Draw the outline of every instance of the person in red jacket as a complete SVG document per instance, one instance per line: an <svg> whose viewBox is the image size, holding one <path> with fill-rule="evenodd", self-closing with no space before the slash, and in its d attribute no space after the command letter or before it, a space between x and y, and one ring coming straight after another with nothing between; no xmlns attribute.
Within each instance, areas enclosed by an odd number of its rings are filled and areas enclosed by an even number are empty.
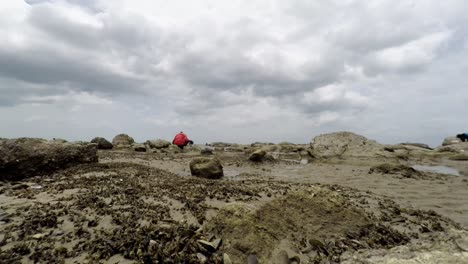
<svg viewBox="0 0 468 264"><path fill-rule="evenodd" d="M177 134L174 138L172 142L172 144L176 145L181 149L182 149L188 144L193 144L193 141L188 139L188 138L181 130L181 132Z"/></svg>

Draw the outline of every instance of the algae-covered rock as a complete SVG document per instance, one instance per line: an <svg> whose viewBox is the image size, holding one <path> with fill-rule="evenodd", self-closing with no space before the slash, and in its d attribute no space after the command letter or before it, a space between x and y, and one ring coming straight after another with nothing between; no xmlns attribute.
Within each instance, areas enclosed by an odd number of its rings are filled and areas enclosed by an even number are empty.
<svg viewBox="0 0 468 264"><path fill-rule="evenodd" d="M259 162L263 160L263 159L267 153L263 150L258 150L254 151L254 152L250 154L249 159L250 160L255 162Z"/></svg>
<svg viewBox="0 0 468 264"><path fill-rule="evenodd" d="M112 141L113 146L116 148L126 148L130 147L133 143L135 143L134 139L126 134L120 134L116 136L115 136L113 140Z"/></svg>
<svg viewBox="0 0 468 264"><path fill-rule="evenodd" d="M411 167L405 165L399 164L394 164L384 163L379 165L371 167L369 171L369 173L373 173L392 174L398 174L408 178L417 178L423 175L422 174L422 173L418 171Z"/></svg>
<svg viewBox="0 0 468 264"><path fill-rule="evenodd" d="M89 144L83 145L67 143L52 142L41 139L29 138L20 138L16 139L0 140L0 153L3 153L0 157L0 180L20 180L24 178L51 173L60 169L63 169L84 163L93 163L98 161L96 144Z"/></svg>
<svg viewBox="0 0 468 264"><path fill-rule="evenodd" d="M97 144L98 149L105 149L103 150L111 149L113 148L113 144L106 139L101 137L96 137L91 140L91 143L93 143Z"/></svg>
<svg viewBox="0 0 468 264"><path fill-rule="evenodd" d="M223 177L223 168L219 160L217 159L213 159L201 157L197 157L199 158L194 158L190 163L190 170L192 175L204 178L213 179L219 179L219 178Z"/></svg>

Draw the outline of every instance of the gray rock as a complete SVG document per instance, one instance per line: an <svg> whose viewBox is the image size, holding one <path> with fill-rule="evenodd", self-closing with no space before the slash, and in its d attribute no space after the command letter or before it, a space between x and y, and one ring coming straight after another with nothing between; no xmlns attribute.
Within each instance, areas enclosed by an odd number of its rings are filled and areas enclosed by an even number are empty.
<svg viewBox="0 0 468 264"><path fill-rule="evenodd" d="M464 152L468 151L468 142L459 142L461 143L452 144L436 148L437 151L442 152L452 152L457 153Z"/></svg>
<svg viewBox="0 0 468 264"><path fill-rule="evenodd" d="M452 145L455 144L462 143L462 142L459 138L455 137L449 137L445 138L442 144L442 146Z"/></svg>
<svg viewBox="0 0 468 264"><path fill-rule="evenodd" d="M156 139L158 140L150 140L146 141L146 145L147 145L151 148L159 149L168 148L171 144L172 143L166 140L160 139Z"/></svg>
<svg viewBox="0 0 468 264"><path fill-rule="evenodd" d="M336 133L324 134L315 137L310 144L311 149L309 151L310 156L314 158L329 158L336 157L341 158L346 156L363 157L377 156L377 153L383 152L383 146L376 142L377 141L370 140L362 136L349 132L334 132Z"/></svg>
<svg viewBox="0 0 468 264"><path fill-rule="evenodd" d="M228 254L224 253L223 254L223 263L226 264L232 264L232 260L230 258Z"/></svg>
<svg viewBox="0 0 468 264"><path fill-rule="evenodd" d="M97 148L100 149L105 149L103 150L111 149L113 148L113 144L104 138L100 137L96 137L91 140L91 143L93 143L97 144Z"/></svg>
<svg viewBox="0 0 468 264"><path fill-rule="evenodd" d="M214 159L199 157L193 159L190 163L190 170L192 175L204 178L213 179L219 179L219 178L223 177L223 168L219 160L218 159Z"/></svg>
<svg viewBox="0 0 468 264"><path fill-rule="evenodd" d="M258 264L259 262L257 256L254 254L250 254L247 259L247 264Z"/></svg>
<svg viewBox="0 0 468 264"><path fill-rule="evenodd" d="M147 150L145 145L143 144L134 144L133 147L134 151L139 152L146 152Z"/></svg>
<svg viewBox="0 0 468 264"><path fill-rule="evenodd" d="M250 154L249 159L250 160L255 162L259 162L262 161L266 154L267 153L263 150L258 150L254 151L254 152Z"/></svg>
<svg viewBox="0 0 468 264"><path fill-rule="evenodd" d="M409 146L413 146L422 148L432 150L432 149L429 145L421 143L401 143L401 145Z"/></svg>
<svg viewBox="0 0 468 264"><path fill-rule="evenodd" d="M113 140L112 141L114 148L127 148L131 146L135 142L133 138L125 134L120 134L116 136L115 136Z"/></svg>
<svg viewBox="0 0 468 264"><path fill-rule="evenodd" d="M213 149L209 148L205 148L201 150L200 153L200 154L205 155L213 155Z"/></svg>
<svg viewBox="0 0 468 264"><path fill-rule="evenodd" d="M17 139L0 140L0 153L3 153L0 157L0 180L20 180L24 178L52 173L58 170L85 163L94 163L98 161L97 150L97 144L92 144L82 145L66 143L59 143L47 141L42 139L28 138L21 138Z"/></svg>

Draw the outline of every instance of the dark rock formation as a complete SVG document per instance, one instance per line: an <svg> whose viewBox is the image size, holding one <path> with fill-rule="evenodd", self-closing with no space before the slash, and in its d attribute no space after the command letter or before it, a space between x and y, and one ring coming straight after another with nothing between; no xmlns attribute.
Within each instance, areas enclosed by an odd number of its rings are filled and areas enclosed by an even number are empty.
<svg viewBox="0 0 468 264"><path fill-rule="evenodd" d="M104 138L100 137L97 137L93 139L92 138L91 143L97 144L97 148L100 149L105 149L103 150L111 149L113 148L113 144Z"/></svg>
<svg viewBox="0 0 468 264"><path fill-rule="evenodd" d="M27 138L20 138L18 139L9 139L0 141L0 180L20 180L24 178L51 173L60 169L63 169L84 163L92 163L98 161L97 150L97 144L82 145L65 143L52 142L41 139Z"/></svg>

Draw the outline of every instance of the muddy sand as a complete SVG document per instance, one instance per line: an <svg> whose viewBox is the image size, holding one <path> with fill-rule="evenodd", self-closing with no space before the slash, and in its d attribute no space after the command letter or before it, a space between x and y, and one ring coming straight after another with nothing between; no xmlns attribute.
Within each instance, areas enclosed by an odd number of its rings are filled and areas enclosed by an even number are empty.
<svg viewBox="0 0 468 264"><path fill-rule="evenodd" d="M0 263L468 263L468 180L464 175L468 168L467 161L446 159L442 156L407 157L402 160L358 158L314 159L296 154L281 154L273 160L257 163L249 161L246 152L216 149L213 154L222 162L225 177L217 181L190 176L189 164L193 157L200 156L200 151L194 150L181 153L142 153L108 150L99 152L99 163L80 165L45 176L29 178L18 182L2 182L0 188ZM396 168L392 164L408 166L417 165L444 165L458 170L461 176Z"/></svg>

